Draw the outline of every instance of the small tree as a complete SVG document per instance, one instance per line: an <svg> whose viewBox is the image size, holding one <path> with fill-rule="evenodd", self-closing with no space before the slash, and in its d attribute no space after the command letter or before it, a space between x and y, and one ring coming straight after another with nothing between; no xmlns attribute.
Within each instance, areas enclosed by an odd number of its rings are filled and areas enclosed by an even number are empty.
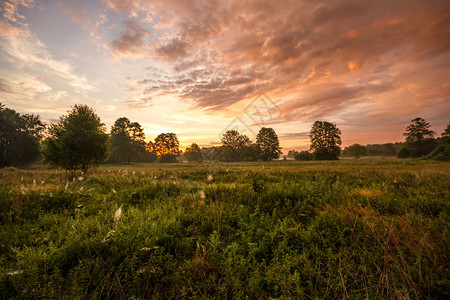
<svg viewBox="0 0 450 300"><path fill-rule="evenodd" d="M39 116L26 114L19 114L14 110L7 108L0 103L0 167L11 166L20 166L35 161L39 156L39 142L41 138L41 134L45 127L40 120Z"/></svg>
<svg viewBox="0 0 450 300"><path fill-rule="evenodd" d="M420 157L429 153L432 151L436 144L433 136L434 132L430 128L430 124L423 119L418 117L412 120L410 125L406 129L404 136L406 136L406 142L409 149L412 157Z"/></svg>
<svg viewBox="0 0 450 300"><path fill-rule="evenodd" d="M108 134L106 134L104 125L94 111L94 110L86 105L75 105L68 115L61 116L59 124L52 124L49 130L49 137L45 140L43 150L44 162L73 171L80 169L85 172L92 166L96 166L107 159L109 152Z"/></svg>
<svg viewBox="0 0 450 300"><path fill-rule="evenodd" d="M176 162L176 158L180 153L179 146L179 142L177 137L175 133L162 133L156 137L155 140L154 146L156 154L159 156L159 162L163 163Z"/></svg>
<svg viewBox="0 0 450 300"><path fill-rule="evenodd" d="M320 160L337 160L339 156L341 149L340 147L341 143L341 137L340 139L341 132L336 126L336 124L331 123L324 121L316 121L313 125L310 132L311 144L311 151L313 152L315 159Z"/></svg>
<svg viewBox="0 0 450 300"><path fill-rule="evenodd" d="M201 162L202 160L202 155L201 151L199 147L196 143L194 143L189 147L187 147L185 152L184 154L186 158L188 161Z"/></svg>
<svg viewBox="0 0 450 300"><path fill-rule="evenodd" d="M259 148L261 153L261 158L266 161L273 159L278 159L281 153L281 148L279 142L278 137L275 132L272 128L268 128L262 127L258 133L256 139L256 144Z"/></svg>

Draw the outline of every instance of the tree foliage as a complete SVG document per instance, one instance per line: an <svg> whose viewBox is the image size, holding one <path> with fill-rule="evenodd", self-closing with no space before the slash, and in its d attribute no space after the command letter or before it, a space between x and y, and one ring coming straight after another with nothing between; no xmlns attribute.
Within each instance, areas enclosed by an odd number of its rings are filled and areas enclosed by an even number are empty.
<svg viewBox="0 0 450 300"><path fill-rule="evenodd" d="M245 147L250 146L251 142L249 138L246 135L242 134L235 130L227 130L223 135L221 141L223 145L232 148L234 151L239 152L245 148Z"/></svg>
<svg viewBox="0 0 450 300"><path fill-rule="evenodd" d="M258 133L256 139L256 144L260 150L261 158L265 161L273 159L278 159L281 153L281 149L278 137L275 132L272 128L268 128L262 127Z"/></svg>
<svg viewBox="0 0 450 300"><path fill-rule="evenodd" d="M39 143L43 131L45 127L42 123L39 116L30 114L21 114L12 109L7 108L0 102L0 167L11 166L19 166L27 164L36 160L39 156Z"/></svg>
<svg viewBox="0 0 450 300"><path fill-rule="evenodd" d="M49 137L45 140L43 150L44 162L73 171L79 169L85 172L92 166L96 166L107 159L109 152L108 136L105 131L105 127L96 114L94 110L86 105L75 105L72 110L68 111L68 115L64 115L60 117L60 122L56 124L52 124L49 130Z"/></svg>
<svg viewBox="0 0 450 300"><path fill-rule="evenodd" d="M310 161L314 159L314 155L308 151L301 151L299 152L294 152L294 156L295 160L302 161Z"/></svg>
<svg viewBox="0 0 450 300"><path fill-rule="evenodd" d="M243 152L252 144L251 140L245 135L240 133L235 130L228 130L223 134L221 139L222 145L219 149L221 152L219 160L231 162L229 161L239 161L243 159L242 155L244 154Z"/></svg>
<svg viewBox="0 0 450 300"><path fill-rule="evenodd" d="M154 147L155 151L159 158L159 162L176 162L176 157L180 154L179 143L176 133L160 133L155 139Z"/></svg>
<svg viewBox="0 0 450 300"><path fill-rule="evenodd" d="M198 162L202 161L202 155L200 147L195 143L194 143L190 145L192 146L187 147L184 154L187 160L190 161Z"/></svg>
<svg viewBox="0 0 450 300"><path fill-rule="evenodd" d="M406 129L404 136L406 136L406 142L412 157L420 157L427 154L431 152L436 145L434 138L434 132L430 129L431 125L426 121L422 118L419 117L412 120L410 125Z"/></svg>
<svg viewBox="0 0 450 300"><path fill-rule="evenodd" d="M128 118L124 117L117 119L111 129L111 151L110 162L117 162L123 164L128 164L132 161L142 161L145 154L145 135L141 126L138 122L130 122Z"/></svg>
<svg viewBox="0 0 450 300"><path fill-rule="evenodd" d="M366 156L368 152L368 151L367 147L356 143L352 145L347 147L342 151L346 153L346 156L350 156L353 157L358 158L362 156Z"/></svg>
<svg viewBox="0 0 450 300"><path fill-rule="evenodd" d="M445 127L443 134L442 132L442 137L450 137L450 123L449 123L446 128Z"/></svg>
<svg viewBox="0 0 450 300"><path fill-rule="evenodd" d="M337 128L336 124L324 121L316 121L313 125L310 132L311 144L311 148L310 148L314 155L315 159L320 160L334 160L338 159L341 149L340 147L341 143L341 131Z"/></svg>

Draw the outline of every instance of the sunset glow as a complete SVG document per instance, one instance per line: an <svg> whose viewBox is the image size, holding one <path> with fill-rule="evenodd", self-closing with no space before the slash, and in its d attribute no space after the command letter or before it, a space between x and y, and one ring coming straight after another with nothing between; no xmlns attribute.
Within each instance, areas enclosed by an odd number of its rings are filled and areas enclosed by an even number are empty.
<svg viewBox="0 0 450 300"><path fill-rule="evenodd" d="M164 132L175 132L183 148L194 142L202 146L217 144L224 129L238 127L254 141L254 135L263 125L274 129L280 138L284 153L291 149L307 149L309 145L308 133L315 120L335 122L342 131L343 145L404 141L403 132L412 119L418 116L428 120L438 137L450 120L450 0L425 1L421 0L378 1L356 0L313 1L299 0L273 1L107 0L97 1L85 0L5 0L0 2L0 102L20 112L38 114L47 122L55 122L76 103L92 106L109 129L118 117L126 117L141 124L145 129L147 141Z"/></svg>

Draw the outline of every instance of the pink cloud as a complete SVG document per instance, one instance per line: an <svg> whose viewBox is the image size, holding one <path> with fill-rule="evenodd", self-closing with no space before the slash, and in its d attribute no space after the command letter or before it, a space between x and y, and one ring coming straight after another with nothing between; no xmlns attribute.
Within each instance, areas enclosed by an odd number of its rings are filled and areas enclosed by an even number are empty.
<svg viewBox="0 0 450 300"><path fill-rule="evenodd" d="M447 122L442 112L450 116L449 78L450 20L450 2L443 0L432 1L410 0L393 1L383 0L375 2L367 0L305 1L209 1L201 2L181 0L151 1L111 1L106 1L111 8L126 14L145 12L168 21L171 29L156 37L152 45L151 58L167 62L173 68L173 75L166 77L153 74L136 85L143 95L151 95L150 101L159 94L173 93L189 101L197 108L207 108L212 112L224 110L244 99L265 93L280 99L284 115L277 122L285 122L297 119L306 122L327 118L347 123L349 127L370 126L399 119L408 120L421 113L442 123ZM129 42L128 46L139 54L147 44Z"/></svg>

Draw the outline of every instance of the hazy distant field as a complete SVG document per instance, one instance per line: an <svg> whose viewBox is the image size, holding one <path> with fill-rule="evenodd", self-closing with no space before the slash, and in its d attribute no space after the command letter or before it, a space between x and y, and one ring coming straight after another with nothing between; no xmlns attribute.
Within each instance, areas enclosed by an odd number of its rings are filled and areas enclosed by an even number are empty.
<svg viewBox="0 0 450 300"><path fill-rule="evenodd" d="M420 160L386 159L348 159L332 162L309 162L283 161L259 163L145 164L122 166L106 165L72 179L67 172L38 166L27 170L0 169L0 295L4 298L150 298L300 298L449 298L450 284L450 164ZM122 205L121 217L114 215Z"/></svg>

